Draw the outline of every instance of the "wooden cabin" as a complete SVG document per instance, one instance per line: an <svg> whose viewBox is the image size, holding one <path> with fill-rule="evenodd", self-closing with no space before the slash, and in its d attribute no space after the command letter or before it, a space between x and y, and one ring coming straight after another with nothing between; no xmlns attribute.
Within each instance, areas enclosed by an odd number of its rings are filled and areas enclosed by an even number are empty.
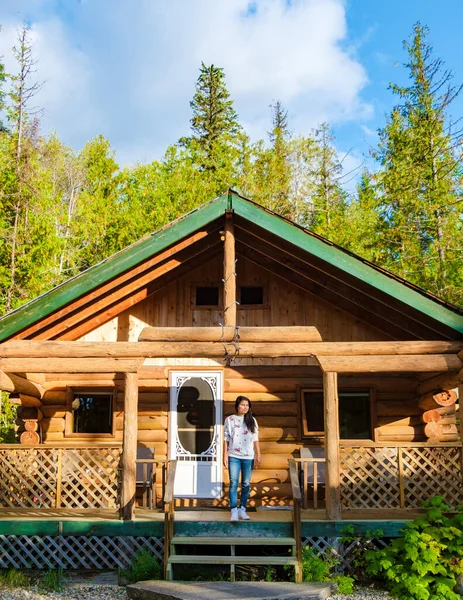
<svg viewBox="0 0 463 600"><path fill-rule="evenodd" d="M177 461L172 503L185 507L227 506L228 472L222 468L222 424L240 394L248 396L259 425L263 461L252 478L251 506L268 509L293 505L300 482L305 508L332 522L362 513L376 518L418 508L422 501L439 493L451 504L462 503L462 448L455 392L463 381L463 311L385 271L231 191L143 239L0 319L0 385L18 405L18 444L0 447L3 480L9 479L0 491L0 509L63 510L120 510L124 519L131 521L139 505L161 506L168 463Z"/></svg>

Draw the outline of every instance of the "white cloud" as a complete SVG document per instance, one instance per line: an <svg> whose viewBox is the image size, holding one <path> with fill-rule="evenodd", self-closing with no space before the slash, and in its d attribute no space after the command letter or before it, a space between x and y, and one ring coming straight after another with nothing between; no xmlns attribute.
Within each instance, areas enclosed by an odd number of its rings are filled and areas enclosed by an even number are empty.
<svg viewBox="0 0 463 600"><path fill-rule="evenodd" d="M31 24L39 66L39 78L47 81L36 101L44 107L43 128L56 130L63 141L77 148L99 133L103 133L117 150L120 159L129 162L150 160L161 155L168 144L188 133L190 113L189 105L201 60L224 68L229 89L242 122L253 138L264 136L269 127L269 104L276 99L281 100L290 113L292 130L305 134L320 121L341 122L367 116L372 109L361 101L360 94L367 81L364 69L345 47L347 40L344 0L257 0L251 12L249 0L194 0L172 0L168 3L157 0L140 0L136 3L115 0L85 1L56 4L51 0L21 0L19 16L14 0L8 0L0 9L0 22L5 26L0 35L0 55L8 56L11 30L24 18Z"/></svg>

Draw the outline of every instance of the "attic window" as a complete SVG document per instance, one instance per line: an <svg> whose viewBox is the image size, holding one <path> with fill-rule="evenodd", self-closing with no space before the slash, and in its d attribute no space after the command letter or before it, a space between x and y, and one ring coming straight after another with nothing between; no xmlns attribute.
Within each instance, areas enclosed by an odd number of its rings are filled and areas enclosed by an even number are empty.
<svg viewBox="0 0 463 600"><path fill-rule="evenodd" d="M263 286L240 286L240 306L254 306L258 305L262 306L264 303L264 290Z"/></svg>
<svg viewBox="0 0 463 600"><path fill-rule="evenodd" d="M219 286L196 286L195 303L196 306L205 307L219 307Z"/></svg>

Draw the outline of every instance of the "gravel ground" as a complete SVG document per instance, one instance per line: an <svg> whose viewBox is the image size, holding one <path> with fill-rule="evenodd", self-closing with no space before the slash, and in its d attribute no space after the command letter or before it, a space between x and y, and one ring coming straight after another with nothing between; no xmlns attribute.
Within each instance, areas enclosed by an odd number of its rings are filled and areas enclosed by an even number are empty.
<svg viewBox="0 0 463 600"><path fill-rule="evenodd" d="M43 600L47 598L58 600L129 600L125 588L114 585L95 585L73 584L66 586L61 592L46 592L40 591L34 588L15 588L13 589L0 586L0 596L1 600ZM336 595L331 597L330 600L391 600L390 596L386 592L369 589L359 589L355 594L347 596Z"/></svg>
<svg viewBox="0 0 463 600"><path fill-rule="evenodd" d="M33 587L27 588L9 588L0 586L0 596L1 600L43 600L47 598L59 600L127 600L128 597L124 588L112 585L74 585L67 586L62 591L47 592L41 591Z"/></svg>

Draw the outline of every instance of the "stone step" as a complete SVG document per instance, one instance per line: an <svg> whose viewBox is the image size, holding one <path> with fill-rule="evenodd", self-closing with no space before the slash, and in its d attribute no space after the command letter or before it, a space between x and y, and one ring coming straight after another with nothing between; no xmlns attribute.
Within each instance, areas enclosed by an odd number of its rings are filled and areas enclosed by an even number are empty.
<svg viewBox="0 0 463 600"><path fill-rule="evenodd" d="M265 565L269 564L276 565L298 565L297 558L292 556L285 557L265 556L239 556L195 555L170 555L168 561L169 564L192 564L193 560L195 565L201 564L228 565Z"/></svg>
<svg viewBox="0 0 463 600"><path fill-rule="evenodd" d="M187 545L191 544L198 545L244 545L256 545L260 546L265 545L279 545L296 546L296 540L291 537L236 537L202 536L184 536L176 535L171 539L171 544L183 544Z"/></svg>
<svg viewBox="0 0 463 600"><path fill-rule="evenodd" d="M250 600L324 600L331 595L330 583L309 583L299 584L276 582L186 582L160 581L146 581L130 585L126 588L129 598L135 600Z"/></svg>

